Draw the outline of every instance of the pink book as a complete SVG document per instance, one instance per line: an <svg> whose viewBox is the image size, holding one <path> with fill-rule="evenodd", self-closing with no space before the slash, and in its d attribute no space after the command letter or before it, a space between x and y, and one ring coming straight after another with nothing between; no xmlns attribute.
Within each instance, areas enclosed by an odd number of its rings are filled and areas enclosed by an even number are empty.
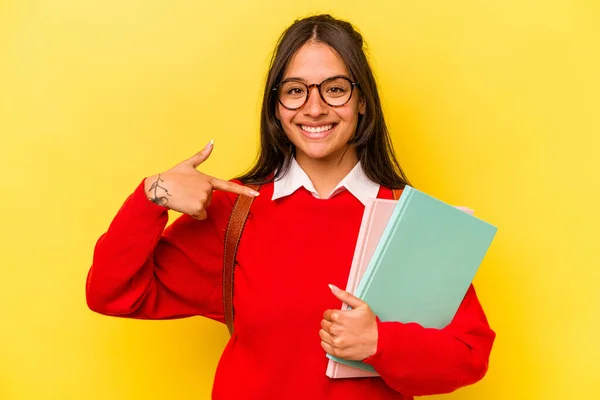
<svg viewBox="0 0 600 400"><path fill-rule="evenodd" d="M354 294L383 233L396 205L397 200L375 199L369 199L365 207L364 213L359 233L346 289L347 292ZM330 360L329 359L326 374L329 378L343 378L374 377L379 375L375 372L366 371ZM473 210L466 207L457 206L457 208L473 215ZM344 303L341 310L347 310L348 306Z"/></svg>

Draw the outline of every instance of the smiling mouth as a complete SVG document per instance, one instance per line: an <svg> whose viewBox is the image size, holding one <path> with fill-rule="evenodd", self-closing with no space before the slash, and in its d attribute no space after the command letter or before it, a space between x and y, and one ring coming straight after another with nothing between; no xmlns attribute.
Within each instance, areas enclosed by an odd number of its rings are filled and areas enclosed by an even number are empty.
<svg viewBox="0 0 600 400"><path fill-rule="evenodd" d="M326 132L332 129L336 125L334 124L326 124L328 125L316 126L317 127L313 126L300 125L301 130L302 130L308 133L321 133Z"/></svg>

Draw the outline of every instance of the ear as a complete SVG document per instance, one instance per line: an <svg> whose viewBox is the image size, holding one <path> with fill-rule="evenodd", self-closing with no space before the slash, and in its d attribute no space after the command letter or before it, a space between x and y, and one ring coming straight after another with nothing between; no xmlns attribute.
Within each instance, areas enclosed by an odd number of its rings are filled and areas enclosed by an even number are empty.
<svg viewBox="0 0 600 400"><path fill-rule="evenodd" d="M358 110L359 114L364 115L366 112L366 102L363 96L361 96L359 100L359 106Z"/></svg>
<svg viewBox="0 0 600 400"><path fill-rule="evenodd" d="M275 114L276 118L280 121L281 120L280 115L279 106L277 103L275 106Z"/></svg>

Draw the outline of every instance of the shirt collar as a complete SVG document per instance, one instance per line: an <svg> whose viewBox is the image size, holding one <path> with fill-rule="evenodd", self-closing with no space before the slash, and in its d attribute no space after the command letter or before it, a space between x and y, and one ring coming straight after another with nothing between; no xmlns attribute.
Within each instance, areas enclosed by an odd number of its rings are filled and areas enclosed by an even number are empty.
<svg viewBox="0 0 600 400"><path fill-rule="evenodd" d="M349 173L334 189L325 199L328 199L346 190L347 190L365 206L369 198L377 198L380 187L380 185L369 179L364 172L359 161L354 168ZM294 158L292 158L288 169L284 175L283 175L274 182L274 190L272 200L282 198L290 195L300 188L303 187L311 193L315 198L320 198L311 180Z"/></svg>

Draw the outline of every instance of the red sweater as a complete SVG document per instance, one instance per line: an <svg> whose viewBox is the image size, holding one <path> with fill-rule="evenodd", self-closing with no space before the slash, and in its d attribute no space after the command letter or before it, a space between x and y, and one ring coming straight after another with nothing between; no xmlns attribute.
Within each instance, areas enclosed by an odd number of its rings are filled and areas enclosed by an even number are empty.
<svg viewBox="0 0 600 400"><path fill-rule="evenodd" d="M272 201L273 184L261 186L261 194L253 203L238 250L235 278L235 332L225 349L217 368L213 391L213 399L340 399L410 399L414 396L450 392L481 379L487 371L488 361L495 335L488 323L472 286L468 292L453 322L443 330L426 329L414 323L378 322L379 337L377 353L365 361L372 365L382 377L349 379L329 379L325 373L328 360L320 345L319 330L324 311L342 306L327 286L331 283L343 289L346 285L364 207L350 192L345 191L327 200L318 199L302 188L290 196ZM168 219L167 210L146 200L142 182L121 208L107 231L98 241L86 284L88 306L96 312L107 315L145 319L162 319L203 316L224 322L222 299L222 272L225 229L236 195L215 191L206 221L198 221L184 214L165 229ZM390 189L381 188L379 198L392 198Z"/></svg>

